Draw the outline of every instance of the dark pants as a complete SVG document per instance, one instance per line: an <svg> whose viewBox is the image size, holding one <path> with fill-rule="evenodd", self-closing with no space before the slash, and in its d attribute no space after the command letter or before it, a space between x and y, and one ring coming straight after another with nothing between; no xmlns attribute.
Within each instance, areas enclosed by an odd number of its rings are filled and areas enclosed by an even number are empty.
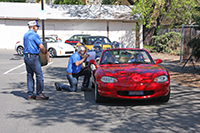
<svg viewBox="0 0 200 133"><path fill-rule="evenodd" d="M65 85L61 83L58 84L58 87L64 90L70 91L72 92L76 92L77 90L78 83L78 79L80 76L84 76L84 81L83 79L82 87L88 87L89 85L91 73L89 69L85 69L87 70L82 71L77 74L71 74L73 75L68 74L66 75L70 85L71 86Z"/></svg>
<svg viewBox="0 0 200 133"><path fill-rule="evenodd" d="M27 77L27 82L28 96L32 96L35 89L34 88L34 84L35 82L33 77L35 72L36 75L36 95L38 95L42 94L43 88L44 90L43 77L43 73L41 68L41 64L39 60L38 55L29 55L31 56L24 55L24 61L26 65Z"/></svg>

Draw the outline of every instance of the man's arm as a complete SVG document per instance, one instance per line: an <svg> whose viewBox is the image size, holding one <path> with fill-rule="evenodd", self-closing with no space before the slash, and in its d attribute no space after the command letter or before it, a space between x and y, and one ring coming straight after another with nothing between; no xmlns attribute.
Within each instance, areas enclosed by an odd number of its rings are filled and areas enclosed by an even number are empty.
<svg viewBox="0 0 200 133"><path fill-rule="evenodd" d="M75 62L75 65L78 66L82 64L85 60L88 56L89 57L88 53L86 56L79 61Z"/></svg>
<svg viewBox="0 0 200 133"><path fill-rule="evenodd" d="M42 53L45 54L47 53L47 48L46 50L43 44L40 44L39 46Z"/></svg>

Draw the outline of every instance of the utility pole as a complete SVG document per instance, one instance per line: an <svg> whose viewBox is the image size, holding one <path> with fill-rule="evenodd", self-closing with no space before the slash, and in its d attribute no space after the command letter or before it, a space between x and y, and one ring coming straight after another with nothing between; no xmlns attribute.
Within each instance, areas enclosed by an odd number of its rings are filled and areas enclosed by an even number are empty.
<svg viewBox="0 0 200 133"><path fill-rule="evenodd" d="M44 28L45 30L44 25L44 19L42 19L42 41L45 48L46 50L47 48L47 43L45 41L45 35ZM41 9L43 13L44 11L44 0L41 0Z"/></svg>

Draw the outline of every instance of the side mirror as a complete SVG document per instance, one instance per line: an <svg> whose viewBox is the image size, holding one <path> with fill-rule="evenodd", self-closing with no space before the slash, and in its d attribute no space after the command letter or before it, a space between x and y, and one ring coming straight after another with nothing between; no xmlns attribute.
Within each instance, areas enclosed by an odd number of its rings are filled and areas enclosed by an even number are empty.
<svg viewBox="0 0 200 133"><path fill-rule="evenodd" d="M99 57L95 59L95 63L96 61L97 65L100 59Z"/></svg>
<svg viewBox="0 0 200 133"><path fill-rule="evenodd" d="M156 61L156 65L163 62L161 59L157 59Z"/></svg>
<svg viewBox="0 0 200 133"><path fill-rule="evenodd" d="M97 66L95 60L91 60L89 61L90 65L90 69L93 71L96 70Z"/></svg>

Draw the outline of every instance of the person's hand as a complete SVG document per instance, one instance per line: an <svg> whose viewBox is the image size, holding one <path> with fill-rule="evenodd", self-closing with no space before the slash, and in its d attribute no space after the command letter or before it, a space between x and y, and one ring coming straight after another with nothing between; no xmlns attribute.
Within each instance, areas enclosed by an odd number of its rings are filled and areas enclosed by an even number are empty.
<svg viewBox="0 0 200 133"><path fill-rule="evenodd" d="M47 48L46 50L45 48L45 55L48 51Z"/></svg>
<svg viewBox="0 0 200 133"><path fill-rule="evenodd" d="M84 57L87 58L91 55L88 54Z"/></svg>

